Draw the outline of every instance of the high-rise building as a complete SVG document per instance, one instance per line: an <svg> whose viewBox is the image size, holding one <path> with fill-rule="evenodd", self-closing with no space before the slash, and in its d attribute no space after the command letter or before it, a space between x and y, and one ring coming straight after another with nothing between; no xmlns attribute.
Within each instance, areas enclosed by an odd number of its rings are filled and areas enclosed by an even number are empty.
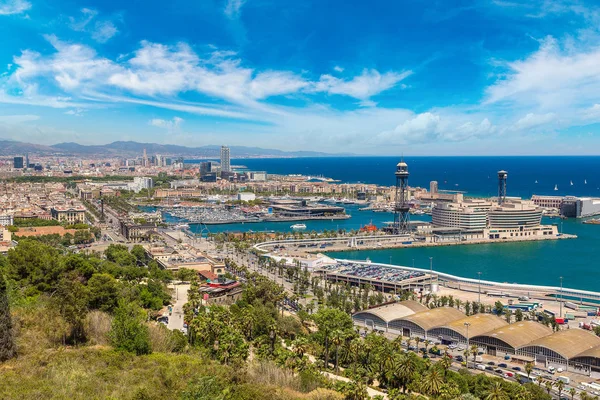
<svg viewBox="0 0 600 400"><path fill-rule="evenodd" d="M221 172L231 172L230 157L230 150L227 146L223 146L221 147L220 158L221 168Z"/></svg>
<svg viewBox="0 0 600 400"><path fill-rule="evenodd" d="M21 156L16 156L18 157L14 157L13 163L13 167L16 169L23 169L24 167L24 158Z"/></svg>
<svg viewBox="0 0 600 400"><path fill-rule="evenodd" d="M436 181L431 181L430 184L430 194L437 194L438 192L438 182Z"/></svg>
<svg viewBox="0 0 600 400"><path fill-rule="evenodd" d="M201 162L200 165L199 169L200 175L201 177L211 172L212 168L212 162L208 161L206 162Z"/></svg>
<svg viewBox="0 0 600 400"><path fill-rule="evenodd" d="M30 168L29 158L28 153L26 153L25 158L25 163L24 167L26 168Z"/></svg>
<svg viewBox="0 0 600 400"><path fill-rule="evenodd" d="M147 167L149 163L148 164L148 159L146 149L143 149L143 156L142 165L145 167Z"/></svg>

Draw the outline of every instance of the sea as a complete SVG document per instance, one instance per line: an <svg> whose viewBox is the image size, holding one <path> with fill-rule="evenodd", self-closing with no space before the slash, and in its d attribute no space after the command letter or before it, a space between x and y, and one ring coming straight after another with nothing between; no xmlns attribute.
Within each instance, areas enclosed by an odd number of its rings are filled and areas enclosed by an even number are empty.
<svg viewBox="0 0 600 400"><path fill-rule="evenodd" d="M484 244L453 246L371 250L328 253L332 257L388 263L427 268L432 256L435 270L460 276L476 278L480 271L482 280L559 286L561 276L565 287L595 291L600 291L600 225L583 224L580 220L544 219L543 224L557 224L561 232L578 235L578 239L531 242ZM508 171L507 195L529 198L533 195L566 195L600 197L600 156L507 156L503 157L403 157L409 168L409 185L428 188L430 181L437 180L439 189L464 191L466 196L487 197L497 195L497 170ZM394 170L401 157L329 157L325 158L286 158L232 159L231 165L242 165L252 171L266 171L271 174L299 174L332 178L340 182L355 183L360 182L388 185L395 184ZM393 214L360 211L358 206L346 205L347 211L352 217L346 220L305 222L308 232L337 229L357 229L370 223L380 226L393 219ZM203 226L192 224L191 230L198 233L236 231L291 231L290 223L278 222ZM429 216L410 216L414 220L429 220ZM200 161L187 159L186 164Z"/></svg>

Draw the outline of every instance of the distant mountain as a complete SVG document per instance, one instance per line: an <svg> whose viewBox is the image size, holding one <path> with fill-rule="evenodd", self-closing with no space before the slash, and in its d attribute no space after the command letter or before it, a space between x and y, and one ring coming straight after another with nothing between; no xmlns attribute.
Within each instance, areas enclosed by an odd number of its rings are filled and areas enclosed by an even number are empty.
<svg viewBox="0 0 600 400"><path fill-rule="evenodd" d="M112 156L133 157L142 156L144 148L149 156L157 154L179 157L203 157L212 158L220 156L220 145L210 145L198 147L189 147L176 145L149 143L142 143L131 141L118 141L104 145L83 145L72 142L59 143L51 146L46 146L14 141L0 141L0 155L11 155L29 153L43 155L99 156ZM290 152L274 149L265 149L256 147L236 146L230 146L232 158L271 157L318 157L341 156L350 156L355 155L347 153L333 154L310 151L296 151Z"/></svg>
<svg viewBox="0 0 600 400"><path fill-rule="evenodd" d="M43 153L48 155L53 154L57 152L54 148L47 146L29 143L0 139L0 155L6 156L11 155L23 155L26 153Z"/></svg>

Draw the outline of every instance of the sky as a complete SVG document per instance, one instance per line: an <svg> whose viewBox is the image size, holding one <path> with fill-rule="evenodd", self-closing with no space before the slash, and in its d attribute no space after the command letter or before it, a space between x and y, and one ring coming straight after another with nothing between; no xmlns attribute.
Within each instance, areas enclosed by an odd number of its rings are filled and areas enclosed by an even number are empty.
<svg viewBox="0 0 600 400"><path fill-rule="evenodd" d="M122 140L194 146L211 145L245 145L294 151L303 150L371 155L600 155L600 4L596 1L530 0L397 0L393 1L329 0L132 0L128 1L56 0L0 0L0 134L0 138L48 145L63 142L102 144Z"/></svg>

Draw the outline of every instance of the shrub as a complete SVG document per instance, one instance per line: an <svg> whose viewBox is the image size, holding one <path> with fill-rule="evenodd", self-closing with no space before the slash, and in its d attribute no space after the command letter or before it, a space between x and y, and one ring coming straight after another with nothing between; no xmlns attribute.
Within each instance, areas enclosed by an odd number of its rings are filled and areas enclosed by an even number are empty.
<svg viewBox="0 0 600 400"><path fill-rule="evenodd" d="M127 303L120 301L116 309L109 336L112 344L116 349L133 353L140 355L151 353L151 348L150 335L148 327L144 322L143 313L141 309L134 303Z"/></svg>

